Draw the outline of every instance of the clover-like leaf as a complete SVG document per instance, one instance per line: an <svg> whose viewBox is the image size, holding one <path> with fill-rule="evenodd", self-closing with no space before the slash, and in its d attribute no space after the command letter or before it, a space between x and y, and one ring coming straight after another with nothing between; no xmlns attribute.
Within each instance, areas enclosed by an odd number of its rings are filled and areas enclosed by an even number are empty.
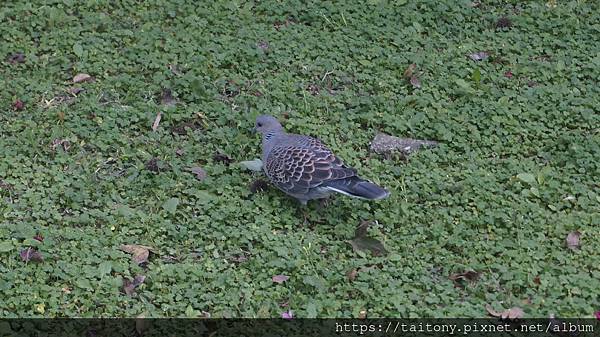
<svg viewBox="0 0 600 337"><path fill-rule="evenodd" d="M531 185L535 184L536 180L534 175L530 173L521 173L517 174L517 179L519 179L521 181Z"/></svg>
<svg viewBox="0 0 600 337"><path fill-rule="evenodd" d="M163 203L163 209L169 213L174 214L180 201L178 198L171 198L169 199Z"/></svg>
<svg viewBox="0 0 600 337"><path fill-rule="evenodd" d="M262 160L258 159L253 159L255 160L248 161L244 161L240 162L240 165L244 168L248 169L249 170L258 172L262 170L262 166L263 166Z"/></svg>

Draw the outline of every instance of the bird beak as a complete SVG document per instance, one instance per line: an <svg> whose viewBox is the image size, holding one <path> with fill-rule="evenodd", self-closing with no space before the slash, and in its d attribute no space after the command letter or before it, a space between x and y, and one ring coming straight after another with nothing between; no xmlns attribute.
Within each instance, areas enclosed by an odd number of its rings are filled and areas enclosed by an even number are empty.
<svg viewBox="0 0 600 337"><path fill-rule="evenodd" d="M256 134L257 132L257 131L256 127L252 127L250 130L252 134Z"/></svg>

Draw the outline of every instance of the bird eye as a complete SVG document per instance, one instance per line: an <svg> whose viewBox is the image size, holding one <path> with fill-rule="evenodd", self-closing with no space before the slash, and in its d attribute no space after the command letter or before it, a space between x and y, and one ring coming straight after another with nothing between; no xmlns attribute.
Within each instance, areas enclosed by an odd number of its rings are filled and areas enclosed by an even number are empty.
<svg viewBox="0 0 600 337"><path fill-rule="evenodd" d="M257 126L260 127L262 126L262 123L257 123Z"/></svg>

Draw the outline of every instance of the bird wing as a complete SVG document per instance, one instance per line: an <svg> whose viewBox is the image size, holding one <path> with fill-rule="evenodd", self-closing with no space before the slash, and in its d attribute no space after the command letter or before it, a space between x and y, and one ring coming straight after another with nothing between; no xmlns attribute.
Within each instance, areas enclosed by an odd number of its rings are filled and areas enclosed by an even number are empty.
<svg viewBox="0 0 600 337"><path fill-rule="evenodd" d="M307 193L310 189L318 186L327 181L348 178L356 175L356 170L347 166L328 148L319 140L311 137L293 135L293 141L274 146L269 155L266 161L265 171L270 180L279 188L291 194L300 194Z"/></svg>

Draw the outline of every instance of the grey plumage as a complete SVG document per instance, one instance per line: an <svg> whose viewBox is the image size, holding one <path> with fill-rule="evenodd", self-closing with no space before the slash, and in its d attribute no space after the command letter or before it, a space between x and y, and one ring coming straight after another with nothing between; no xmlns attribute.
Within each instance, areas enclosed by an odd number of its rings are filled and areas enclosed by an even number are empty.
<svg viewBox="0 0 600 337"><path fill-rule="evenodd" d="M263 170L271 182L282 191L295 198L305 205L308 200L324 198L333 193L341 193L353 197L374 200L386 198L390 193L383 188L373 183L358 177L356 170L346 165L328 148L318 139L307 136L286 133L278 121L273 116L263 115L256 119L255 129L262 134L262 154Z"/></svg>

